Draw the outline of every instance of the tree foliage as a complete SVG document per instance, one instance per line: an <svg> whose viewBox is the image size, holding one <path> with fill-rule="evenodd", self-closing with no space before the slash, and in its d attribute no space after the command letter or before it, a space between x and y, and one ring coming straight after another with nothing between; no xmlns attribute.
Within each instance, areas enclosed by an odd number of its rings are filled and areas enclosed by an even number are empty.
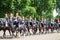
<svg viewBox="0 0 60 40"><path fill-rule="evenodd" d="M6 10L9 14L11 11L15 14L17 12L18 12L22 15L20 16L24 16L29 17L31 14L33 18L36 17L39 19L40 18L43 16L47 18L49 17L50 18L54 16L52 14L54 9L56 5L56 0L0 0L0 14L1 16L0 17L5 17L3 16L6 12Z"/></svg>

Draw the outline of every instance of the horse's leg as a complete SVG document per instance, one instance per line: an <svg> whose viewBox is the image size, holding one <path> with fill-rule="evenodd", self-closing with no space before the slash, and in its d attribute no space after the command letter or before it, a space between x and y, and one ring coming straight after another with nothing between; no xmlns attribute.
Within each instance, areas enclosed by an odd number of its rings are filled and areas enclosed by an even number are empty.
<svg viewBox="0 0 60 40"><path fill-rule="evenodd" d="M23 30L24 30L24 33L26 37L27 35L27 30L26 25Z"/></svg>
<svg viewBox="0 0 60 40"><path fill-rule="evenodd" d="M39 35L41 32L41 25L39 25Z"/></svg>
<svg viewBox="0 0 60 40"><path fill-rule="evenodd" d="M29 26L27 29L28 29L28 32L30 32Z"/></svg>
<svg viewBox="0 0 60 40"><path fill-rule="evenodd" d="M26 37L27 35L27 31L25 27L24 32Z"/></svg>
<svg viewBox="0 0 60 40"><path fill-rule="evenodd" d="M42 35L44 32L44 27L42 27Z"/></svg>
<svg viewBox="0 0 60 40"><path fill-rule="evenodd" d="M47 33L49 33L49 27L47 27Z"/></svg>
<svg viewBox="0 0 60 40"><path fill-rule="evenodd" d="M59 34L60 30L60 23L57 28L57 31Z"/></svg>
<svg viewBox="0 0 60 40"><path fill-rule="evenodd" d="M29 35L30 34L30 30L29 26L25 27L27 28L27 34L25 35Z"/></svg>
<svg viewBox="0 0 60 40"><path fill-rule="evenodd" d="M14 37L14 32L12 30L12 37Z"/></svg>
<svg viewBox="0 0 60 40"><path fill-rule="evenodd" d="M47 26L46 28L46 30L45 34L48 33L49 30Z"/></svg>
<svg viewBox="0 0 60 40"><path fill-rule="evenodd" d="M55 27L58 34L58 26L56 24Z"/></svg>
<svg viewBox="0 0 60 40"><path fill-rule="evenodd" d="M57 33L59 33L59 24L57 24L56 27Z"/></svg>
<svg viewBox="0 0 60 40"><path fill-rule="evenodd" d="M39 26L39 35L41 32L41 28Z"/></svg>
<svg viewBox="0 0 60 40"><path fill-rule="evenodd" d="M21 28L20 32L21 31L22 32L22 36L23 36L25 32L25 28Z"/></svg>
<svg viewBox="0 0 60 40"><path fill-rule="evenodd" d="M16 31L16 38L18 35L18 28Z"/></svg>
<svg viewBox="0 0 60 40"><path fill-rule="evenodd" d="M21 36L23 36L23 35L22 32L23 34L23 29L20 27L19 31Z"/></svg>
<svg viewBox="0 0 60 40"><path fill-rule="evenodd" d="M30 31L29 27L27 27L28 33L30 33Z"/></svg>
<svg viewBox="0 0 60 40"><path fill-rule="evenodd" d="M29 35L28 34L28 29L29 28L25 27L25 36Z"/></svg>
<svg viewBox="0 0 60 40"><path fill-rule="evenodd" d="M50 31L50 26L48 26L48 34Z"/></svg>
<svg viewBox="0 0 60 40"><path fill-rule="evenodd" d="M14 31L13 27L11 31L12 33L12 37L14 37Z"/></svg>
<svg viewBox="0 0 60 40"><path fill-rule="evenodd" d="M48 26L46 24L45 30L45 34L48 33Z"/></svg>
<svg viewBox="0 0 60 40"><path fill-rule="evenodd" d="M22 37L24 35L25 31L26 30L22 29L23 33L22 32Z"/></svg>
<svg viewBox="0 0 60 40"><path fill-rule="evenodd" d="M18 31L16 29L15 33L16 31L15 36L16 37L17 37Z"/></svg>
<svg viewBox="0 0 60 40"><path fill-rule="evenodd" d="M19 29L20 35L22 32L21 28L20 27Z"/></svg>
<svg viewBox="0 0 60 40"><path fill-rule="evenodd" d="M44 29L45 35L47 32L47 30L45 26Z"/></svg>
<svg viewBox="0 0 60 40"><path fill-rule="evenodd" d="M24 30L22 29L20 29L20 33L22 37L24 34Z"/></svg>
<svg viewBox="0 0 60 40"><path fill-rule="evenodd" d="M31 35L29 26L28 29L28 34Z"/></svg>
<svg viewBox="0 0 60 40"><path fill-rule="evenodd" d="M45 27L44 29L45 35L47 32L47 27Z"/></svg>
<svg viewBox="0 0 60 40"><path fill-rule="evenodd" d="M34 33L35 35L37 31L37 27L34 27L33 35Z"/></svg>
<svg viewBox="0 0 60 40"><path fill-rule="evenodd" d="M59 33L59 27L57 27L57 33Z"/></svg>
<svg viewBox="0 0 60 40"><path fill-rule="evenodd" d="M48 25L48 32L49 34L50 27Z"/></svg>
<svg viewBox="0 0 60 40"><path fill-rule="evenodd" d="M58 32L60 32L60 25L59 23Z"/></svg>
<svg viewBox="0 0 60 40"><path fill-rule="evenodd" d="M4 34L3 32L3 37L7 36L6 35L5 32L7 31L5 30L3 30Z"/></svg>
<svg viewBox="0 0 60 40"><path fill-rule="evenodd" d="M50 31L50 25L48 23L48 34Z"/></svg>
<svg viewBox="0 0 60 40"><path fill-rule="evenodd" d="M43 35L44 30L44 26L45 25L41 24L41 31Z"/></svg>
<svg viewBox="0 0 60 40"><path fill-rule="evenodd" d="M46 34L48 32L48 28L46 26Z"/></svg>
<svg viewBox="0 0 60 40"><path fill-rule="evenodd" d="M21 35L21 31L20 29L20 33Z"/></svg>
<svg viewBox="0 0 60 40"><path fill-rule="evenodd" d="M51 25L51 33L53 33L53 27Z"/></svg>
<svg viewBox="0 0 60 40"><path fill-rule="evenodd" d="M35 34L37 31L37 25L35 28Z"/></svg>
<svg viewBox="0 0 60 40"><path fill-rule="evenodd" d="M11 37L11 30L8 30L10 35Z"/></svg>
<svg viewBox="0 0 60 40"><path fill-rule="evenodd" d="M22 35L26 34L26 28L25 26L23 29L22 27L23 34ZM26 35L26 36L27 36L28 35Z"/></svg>

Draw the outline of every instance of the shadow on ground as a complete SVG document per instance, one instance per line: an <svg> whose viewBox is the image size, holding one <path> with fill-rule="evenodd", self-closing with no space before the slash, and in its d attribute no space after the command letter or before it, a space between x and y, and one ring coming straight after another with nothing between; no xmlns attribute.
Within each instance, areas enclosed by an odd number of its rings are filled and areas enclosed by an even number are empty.
<svg viewBox="0 0 60 40"><path fill-rule="evenodd" d="M13 39L13 37L8 36L2 37L4 36L0 36L0 39Z"/></svg>

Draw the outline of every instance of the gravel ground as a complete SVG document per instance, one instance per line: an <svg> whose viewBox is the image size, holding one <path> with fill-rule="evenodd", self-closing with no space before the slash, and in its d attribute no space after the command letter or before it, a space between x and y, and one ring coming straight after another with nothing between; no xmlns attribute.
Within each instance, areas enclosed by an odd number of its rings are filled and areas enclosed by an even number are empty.
<svg viewBox="0 0 60 40"><path fill-rule="evenodd" d="M60 33L54 33L44 34L40 34L39 36L39 34L27 36L22 36L15 38L8 37L10 36L9 35L8 31L6 31L6 35L9 36L5 38L2 37L3 31L0 31L0 40L60 40Z"/></svg>

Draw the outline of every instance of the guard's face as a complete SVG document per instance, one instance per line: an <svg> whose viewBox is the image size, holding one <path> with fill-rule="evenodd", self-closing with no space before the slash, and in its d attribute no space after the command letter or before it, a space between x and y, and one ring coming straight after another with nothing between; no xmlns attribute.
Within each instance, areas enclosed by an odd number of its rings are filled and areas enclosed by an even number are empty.
<svg viewBox="0 0 60 40"><path fill-rule="evenodd" d="M36 21L36 18L35 19Z"/></svg>
<svg viewBox="0 0 60 40"><path fill-rule="evenodd" d="M7 13L6 15L5 13L5 17L8 17Z"/></svg>
<svg viewBox="0 0 60 40"><path fill-rule="evenodd" d="M52 18L51 21L54 21Z"/></svg>
<svg viewBox="0 0 60 40"><path fill-rule="evenodd" d="M23 16L23 21L25 19Z"/></svg>
<svg viewBox="0 0 60 40"><path fill-rule="evenodd" d="M13 14L11 12L11 17L13 17Z"/></svg>
<svg viewBox="0 0 60 40"><path fill-rule="evenodd" d="M17 12L16 15L17 16L19 16Z"/></svg>
<svg viewBox="0 0 60 40"><path fill-rule="evenodd" d="M58 22L60 22L60 18L58 18Z"/></svg>
<svg viewBox="0 0 60 40"><path fill-rule="evenodd" d="M44 18L41 19L44 21Z"/></svg>
<svg viewBox="0 0 60 40"><path fill-rule="evenodd" d="M30 18L31 19L32 19L31 15Z"/></svg>

